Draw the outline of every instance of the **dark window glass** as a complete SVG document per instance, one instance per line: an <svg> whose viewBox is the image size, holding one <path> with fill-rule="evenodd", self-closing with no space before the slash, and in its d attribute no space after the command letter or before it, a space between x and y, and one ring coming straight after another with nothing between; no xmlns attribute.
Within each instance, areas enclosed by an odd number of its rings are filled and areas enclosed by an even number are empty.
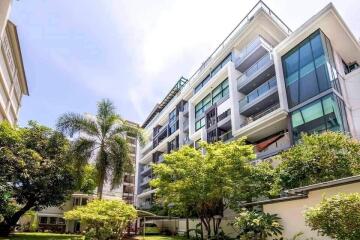
<svg viewBox="0 0 360 240"><path fill-rule="evenodd" d="M43 224L47 224L47 217L40 217L40 223Z"/></svg>
<svg viewBox="0 0 360 240"><path fill-rule="evenodd" d="M334 94L330 94L295 111L291 113L291 123L293 132L294 140L299 140L301 132L310 133L316 132L318 133L326 130L331 131L348 131L347 121L345 113L344 105L343 101Z"/></svg>
<svg viewBox="0 0 360 240"><path fill-rule="evenodd" d="M289 107L292 108L301 103L309 99L330 88L330 80L328 66L333 60L328 60L332 58L332 53L328 54L329 48L331 48L330 41L322 41L322 32L317 31L306 39L296 47L283 57L283 64L287 95ZM325 52L329 57L325 56Z"/></svg>

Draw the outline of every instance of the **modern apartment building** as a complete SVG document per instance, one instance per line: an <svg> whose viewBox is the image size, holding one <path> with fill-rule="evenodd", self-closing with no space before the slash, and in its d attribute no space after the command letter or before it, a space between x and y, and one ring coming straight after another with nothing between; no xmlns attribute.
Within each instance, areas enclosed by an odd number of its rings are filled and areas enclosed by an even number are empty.
<svg viewBox="0 0 360 240"><path fill-rule="evenodd" d="M301 132L319 132L327 130L342 131L350 134L354 137L360 138L360 70L360 44L341 17L334 6L330 3L296 30L292 31L270 8L260 1L243 19L190 78L181 77L161 103L157 104L142 125L150 137L148 144L138 150L137 161L136 187L138 208L150 208L155 190L148 185L152 177L151 164L162 162L164 153L168 153L186 144L196 146L199 139L210 142L219 141L228 141L246 135L248 143L253 144L259 161L273 156L295 144L299 138Z"/></svg>
<svg viewBox="0 0 360 240"><path fill-rule="evenodd" d="M21 105L22 95L29 95L29 93L25 73L17 31L16 25L8 20L11 4L11 0L0 0L0 37L1 41L0 60L0 120L7 120L13 125L17 123L19 110Z"/></svg>

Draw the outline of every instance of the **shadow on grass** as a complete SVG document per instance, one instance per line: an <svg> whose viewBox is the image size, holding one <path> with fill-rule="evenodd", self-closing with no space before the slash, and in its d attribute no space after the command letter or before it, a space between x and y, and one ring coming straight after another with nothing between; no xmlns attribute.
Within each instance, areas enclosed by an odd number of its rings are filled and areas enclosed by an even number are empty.
<svg viewBox="0 0 360 240"><path fill-rule="evenodd" d="M17 234L13 234L6 238L0 238L2 240L10 240L14 239L29 240L40 240L38 239L45 240L81 240L85 239L83 237L78 235L64 234L43 233L15 233Z"/></svg>

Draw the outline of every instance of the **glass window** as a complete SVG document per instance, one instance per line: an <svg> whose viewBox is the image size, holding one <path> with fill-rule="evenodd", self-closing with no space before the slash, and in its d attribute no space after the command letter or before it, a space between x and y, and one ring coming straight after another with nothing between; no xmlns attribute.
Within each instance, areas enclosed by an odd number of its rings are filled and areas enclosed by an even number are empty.
<svg viewBox="0 0 360 240"><path fill-rule="evenodd" d="M56 217L50 217L50 224L56 224L57 222L56 223L57 219Z"/></svg>
<svg viewBox="0 0 360 240"><path fill-rule="evenodd" d="M311 35L282 58L286 85L286 89L289 106L291 108L315 96L331 87L330 82L329 71L327 66L332 62L332 52L329 57L327 57L328 53L326 52L331 52L328 48L331 48L330 41L327 41L323 40L323 35L321 31L317 31Z"/></svg>
<svg viewBox="0 0 360 240"><path fill-rule="evenodd" d="M300 136L301 132L311 133L314 132L321 132L326 130L335 131L342 131L347 132L348 128L344 105L343 101L334 94L330 94L291 113L291 121L294 138L294 140L298 140Z"/></svg>
<svg viewBox="0 0 360 240"><path fill-rule="evenodd" d="M47 224L47 217L40 217L40 223L43 224Z"/></svg>
<svg viewBox="0 0 360 240"><path fill-rule="evenodd" d="M196 131L200 129L205 126L205 117L201 118L200 120L196 121L195 125L195 129Z"/></svg>

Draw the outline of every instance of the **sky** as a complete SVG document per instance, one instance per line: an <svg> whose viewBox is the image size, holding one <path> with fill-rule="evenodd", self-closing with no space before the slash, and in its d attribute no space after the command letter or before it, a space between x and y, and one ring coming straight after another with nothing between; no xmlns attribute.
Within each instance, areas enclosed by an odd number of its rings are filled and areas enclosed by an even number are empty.
<svg viewBox="0 0 360 240"><path fill-rule="evenodd" d="M124 118L137 122L142 123L156 103L160 102L175 83L182 76L189 78L193 73L216 47L257 2L256 0L113 0L14 0L10 18L17 26L30 93L30 96L23 97L19 125L24 126L30 120L35 120L50 127L54 127L59 116L65 112L88 113L96 113L96 103L104 97L113 101L119 114ZM293 31L329 3L329 0L263 0ZM334 4L356 37L360 38L360 6L358 0L333 0Z"/></svg>

